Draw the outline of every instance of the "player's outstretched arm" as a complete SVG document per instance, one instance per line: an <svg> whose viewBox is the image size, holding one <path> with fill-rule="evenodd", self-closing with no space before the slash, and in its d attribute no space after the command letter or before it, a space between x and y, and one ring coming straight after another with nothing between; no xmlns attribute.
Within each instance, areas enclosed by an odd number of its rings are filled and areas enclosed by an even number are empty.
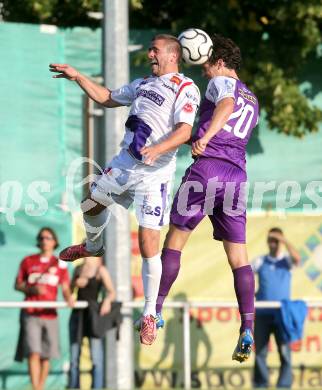
<svg viewBox="0 0 322 390"><path fill-rule="evenodd" d="M203 153L208 143L213 136L215 136L226 123L233 112L234 108L234 98L228 97L221 100L217 105L214 111L213 117L208 129L205 133L204 136L192 144L192 155L199 155Z"/></svg>
<svg viewBox="0 0 322 390"><path fill-rule="evenodd" d="M190 139L192 130L192 126L186 123L181 122L177 124L175 129L167 139L160 143L149 147L143 147L140 152L144 159L145 164L153 165L154 161L162 155L172 150L177 149L181 145L185 143Z"/></svg>
<svg viewBox="0 0 322 390"><path fill-rule="evenodd" d="M75 81L89 97L99 104L111 108L120 106L122 105L112 100L111 95L111 91L107 88L96 83L89 78L78 71L74 68L67 64L59 64L50 64L49 69L51 72L58 73L53 76L53 78L63 78L67 79L71 81Z"/></svg>

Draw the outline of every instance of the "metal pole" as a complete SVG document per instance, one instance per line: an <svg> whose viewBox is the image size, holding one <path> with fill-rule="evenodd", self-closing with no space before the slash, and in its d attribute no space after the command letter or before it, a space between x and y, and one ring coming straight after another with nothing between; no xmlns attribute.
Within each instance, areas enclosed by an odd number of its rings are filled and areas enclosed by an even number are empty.
<svg viewBox="0 0 322 390"><path fill-rule="evenodd" d="M184 303L183 310L183 361L184 383L184 389L188 390L191 389L191 347L190 324L190 307L189 303Z"/></svg>
<svg viewBox="0 0 322 390"><path fill-rule="evenodd" d="M94 109L94 101L90 99L87 95L83 95L83 111L84 119L83 124L84 122L83 141L83 147L84 151L83 156L85 156L91 160L95 160L94 137L94 116L92 113ZM83 177L86 178L92 176L94 173L94 169L93 164L84 164L84 170ZM84 196L85 197L89 190L90 183L87 183L83 190Z"/></svg>
<svg viewBox="0 0 322 390"><path fill-rule="evenodd" d="M111 89L115 89L129 82L128 51L128 0L104 0L103 50L103 72L105 85ZM132 300L130 265L130 231L129 216L127 211L118 207L104 232L106 249L107 250L105 260L115 285L118 300L123 302ZM120 331L120 338L116 341L116 334L114 330L108 332L106 339L106 384L109 389L133 389L134 370L133 365L133 331L131 309L123 309L126 311ZM105 110L104 121L105 147L105 161L111 160L120 150L119 146L124 134L124 126L128 112L127 107Z"/></svg>

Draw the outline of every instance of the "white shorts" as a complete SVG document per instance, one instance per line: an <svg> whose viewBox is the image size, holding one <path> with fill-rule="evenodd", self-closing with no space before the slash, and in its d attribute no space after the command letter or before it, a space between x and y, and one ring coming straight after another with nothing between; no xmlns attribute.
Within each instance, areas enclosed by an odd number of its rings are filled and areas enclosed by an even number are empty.
<svg viewBox="0 0 322 390"><path fill-rule="evenodd" d="M120 153L112 159L98 179L91 187L91 196L93 200L108 207L115 202L127 209L134 203L138 224L143 227L160 230L165 225L169 224L170 202L170 192L172 183L173 173L165 168L157 168L143 164L130 155L124 148Z"/></svg>

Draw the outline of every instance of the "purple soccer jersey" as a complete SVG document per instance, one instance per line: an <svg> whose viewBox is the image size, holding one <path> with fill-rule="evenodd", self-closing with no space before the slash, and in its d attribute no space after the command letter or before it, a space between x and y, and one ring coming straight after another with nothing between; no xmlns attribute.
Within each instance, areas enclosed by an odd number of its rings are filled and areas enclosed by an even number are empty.
<svg viewBox="0 0 322 390"><path fill-rule="evenodd" d="M230 77L218 76L209 81L206 93L200 108L200 116L198 128L192 140L195 141L204 135L210 124L214 110L219 101L230 96L235 99L234 110L226 124L209 142L203 155L205 157L212 157L227 160L245 170L246 160L246 147L252 132L253 128L257 125L259 116L259 106L256 96L248 89L246 85L239 80Z"/></svg>

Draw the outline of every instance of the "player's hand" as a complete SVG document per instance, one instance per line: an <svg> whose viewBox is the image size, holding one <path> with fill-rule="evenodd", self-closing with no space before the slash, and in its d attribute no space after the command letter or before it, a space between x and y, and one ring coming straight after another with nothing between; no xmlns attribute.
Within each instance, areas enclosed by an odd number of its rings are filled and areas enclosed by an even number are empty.
<svg viewBox="0 0 322 390"><path fill-rule="evenodd" d="M160 150L159 145L155 145L153 146L147 147L143 147L140 151L141 155L143 156L143 160L145 164L149 165L153 165L155 161L159 158L161 154Z"/></svg>
<svg viewBox="0 0 322 390"><path fill-rule="evenodd" d="M285 243L286 239L285 239L284 235L278 232L271 232L270 234L269 232L268 239L273 239L278 241L282 243Z"/></svg>
<svg viewBox="0 0 322 390"><path fill-rule="evenodd" d="M75 304L76 301L74 297L72 296L70 296L67 300L68 307L73 308Z"/></svg>
<svg viewBox="0 0 322 390"><path fill-rule="evenodd" d="M192 143L192 155L195 156L201 155L205 150L208 143L208 142L209 141L202 137L198 140Z"/></svg>
<svg viewBox="0 0 322 390"><path fill-rule="evenodd" d="M79 72L74 68L67 64L49 64L49 70L52 72L59 73L55 75L54 74L53 78L64 78L69 80L74 81L76 80L79 74Z"/></svg>
<svg viewBox="0 0 322 390"><path fill-rule="evenodd" d="M101 306L100 311L100 315L103 316L107 314L111 311L111 302L108 298L104 300Z"/></svg>

